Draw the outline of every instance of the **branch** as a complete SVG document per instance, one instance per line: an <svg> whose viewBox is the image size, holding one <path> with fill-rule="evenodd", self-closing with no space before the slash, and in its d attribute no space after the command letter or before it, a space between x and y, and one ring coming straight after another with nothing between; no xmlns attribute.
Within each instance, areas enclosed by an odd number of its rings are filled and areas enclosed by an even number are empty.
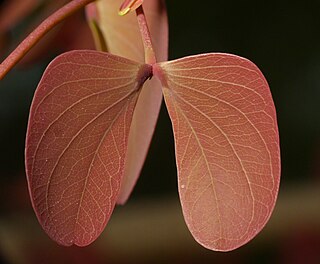
<svg viewBox="0 0 320 264"><path fill-rule="evenodd" d="M19 45L0 65L0 80L17 64L36 43L48 32L54 27L72 14L77 11L91 2L96 0L73 0L67 4L62 7L46 19L31 33L22 41Z"/></svg>

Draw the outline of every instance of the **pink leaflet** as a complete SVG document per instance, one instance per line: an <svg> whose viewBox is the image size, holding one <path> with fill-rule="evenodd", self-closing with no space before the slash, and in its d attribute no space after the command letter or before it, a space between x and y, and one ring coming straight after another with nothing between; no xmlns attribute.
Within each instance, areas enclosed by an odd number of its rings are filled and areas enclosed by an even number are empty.
<svg viewBox="0 0 320 264"><path fill-rule="evenodd" d="M118 200L118 204L124 204L127 200L140 174L152 137L157 120L162 100L161 84L155 77L151 80L146 82L140 94L135 110L129 136L129 141L125 164L125 172ZM116 0L112 1L101 1L97 2L97 6L99 13L99 25L105 39L108 51L114 54L128 58L140 62L144 62L144 51L141 37L134 12L130 13L125 16L118 16L118 9L124 0ZM168 28L165 4L163 0L148 0L143 3L153 43L154 48L158 61L165 61L168 57Z"/></svg>
<svg viewBox="0 0 320 264"><path fill-rule="evenodd" d="M116 202L124 169L124 158L127 147L129 130L134 108L141 86L151 72L150 66L141 64L110 54L93 51L72 51L61 55L51 62L44 74L37 89L32 103L29 120L26 143L26 167L30 194L33 206L41 225L51 238L60 244L68 246L74 244L81 246L89 245L103 230L112 212Z"/></svg>
<svg viewBox="0 0 320 264"><path fill-rule="evenodd" d="M173 124L178 175L179 192L185 220L191 232L197 241L205 247L213 250L227 251L237 248L251 240L264 226L270 217L274 207L279 187L280 173L280 161L279 142L275 108L268 85L264 77L257 67L252 62L234 55L213 53L187 57L169 62L165 62L155 66L154 72L162 81L165 101Z"/></svg>

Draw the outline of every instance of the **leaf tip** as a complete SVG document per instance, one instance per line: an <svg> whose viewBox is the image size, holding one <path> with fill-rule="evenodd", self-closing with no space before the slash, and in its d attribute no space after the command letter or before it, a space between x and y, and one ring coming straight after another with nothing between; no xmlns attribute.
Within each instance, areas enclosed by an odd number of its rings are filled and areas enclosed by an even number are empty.
<svg viewBox="0 0 320 264"><path fill-rule="evenodd" d="M123 16L130 12L130 8L129 7L125 7L127 8L121 9L119 10L118 14L121 16Z"/></svg>
<svg viewBox="0 0 320 264"><path fill-rule="evenodd" d="M123 16L127 14L132 11L136 10L138 7L142 5L143 1L144 0L125 0L122 5L121 5L119 10L118 13L121 16Z"/></svg>

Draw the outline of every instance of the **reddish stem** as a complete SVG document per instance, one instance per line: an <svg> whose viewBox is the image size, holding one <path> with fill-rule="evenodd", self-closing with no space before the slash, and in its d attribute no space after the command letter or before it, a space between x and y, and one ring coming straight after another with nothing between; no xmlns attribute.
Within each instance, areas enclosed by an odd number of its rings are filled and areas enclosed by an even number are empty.
<svg viewBox="0 0 320 264"><path fill-rule="evenodd" d="M31 33L22 41L19 45L0 65L0 80L14 67L33 46L48 32L54 27L66 18L78 10L91 2L96 0L73 0L58 10L46 19Z"/></svg>
<svg viewBox="0 0 320 264"><path fill-rule="evenodd" d="M145 63L150 64L152 64L151 65L156 63L156 57L154 52L152 43L150 33L146 19L143 9L142 5L136 9L137 18L140 31L144 47L145 53Z"/></svg>

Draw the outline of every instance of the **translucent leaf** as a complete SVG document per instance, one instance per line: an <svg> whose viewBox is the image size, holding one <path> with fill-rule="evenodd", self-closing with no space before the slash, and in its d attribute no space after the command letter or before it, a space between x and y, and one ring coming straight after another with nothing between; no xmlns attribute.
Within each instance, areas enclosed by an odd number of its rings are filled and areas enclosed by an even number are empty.
<svg viewBox="0 0 320 264"><path fill-rule="evenodd" d="M85 10L87 22L91 30L91 31L94 41L96 48L99 51L107 51L107 49L104 37L103 36L101 30L99 26L99 18L97 9L96 4L97 3L93 2L86 6Z"/></svg>
<svg viewBox="0 0 320 264"><path fill-rule="evenodd" d="M130 131L128 148L125 165L125 173L119 197L118 203L122 204L126 202L138 178L146 156L158 116L162 100L161 86L158 79L154 78L146 82L141 92L136 106ZM135 14L132 12L124 16L119 16L118 12L123 0L116 0L112 1L101 1L97 2L97 6L99 15L99 26L104 37L109 52L121 56L140 62L144 62L144 49ZM168 31L167 16L164 1L160 0L148 0L143 3L155 51L158 61L163 61L167 60L168 54Z"/></svg>
<svg viewBox="0 0 320 264"><path fill-rule="evenodd" d="M36 91L31 108L28 127L26 145L26 166L29 188L34 209L42 226L52 239L63 245L75 245L84 246L94 241L104 228L112 212L117 199L124 169L124 158L127 147L129 130L134 108L142 84L149 76L151 71L150 66L137 63L117 56L95 51L72 51L57 57L47 68Z"/></svg>
<svg viewBox="0 0 320 264"><path fill-rule="evenodd" d="M255 65L246 59L232 55L214 53L188 57L169 62L165 62L155 67L154 73L162 80L165 101L173 124L178 175L179 192L185 220L192 234L199 243L212 250L225 251L234 249L244 244L253 238L264 226L268 220L273 210L278 192L280 173L280 160L278 130L274 105L268 85L263 75Z"/></svg>

